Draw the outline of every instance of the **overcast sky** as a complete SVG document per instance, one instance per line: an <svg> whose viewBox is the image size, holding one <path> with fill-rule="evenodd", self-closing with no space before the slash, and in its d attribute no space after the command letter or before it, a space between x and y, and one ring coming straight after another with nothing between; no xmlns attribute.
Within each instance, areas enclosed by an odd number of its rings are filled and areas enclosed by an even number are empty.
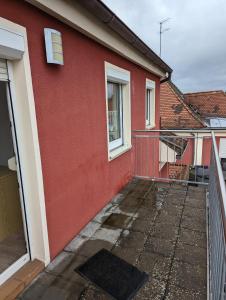
<svg viewBox="0 0 226 300"><path fill-rule="evenodd" d="M170 30L165 32L163 35L162 57L165 62L170 65L173 70L173 81L183 92L221 89L226 90L226 0L103 0L128 26L159 55L159 26L158 22L163 19L170 17L170 21L165 24L165 28L170 27Z"/></svg>

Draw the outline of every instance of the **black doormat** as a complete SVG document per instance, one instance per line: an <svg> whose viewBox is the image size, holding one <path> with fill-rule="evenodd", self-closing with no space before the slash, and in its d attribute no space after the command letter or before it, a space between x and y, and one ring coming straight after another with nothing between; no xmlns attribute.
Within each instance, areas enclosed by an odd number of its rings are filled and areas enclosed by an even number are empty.
<svg viewBox="0 0 226 300"><path fill-rule="evenodd" d="M104 291L114 298L118 300L127 300L132 299L145 282L148 280L148 275L144 272L139 271L138 269L120 258L114 255L106 249L102 249L83 264L74 270L82 276L89 280Z"/></svg>

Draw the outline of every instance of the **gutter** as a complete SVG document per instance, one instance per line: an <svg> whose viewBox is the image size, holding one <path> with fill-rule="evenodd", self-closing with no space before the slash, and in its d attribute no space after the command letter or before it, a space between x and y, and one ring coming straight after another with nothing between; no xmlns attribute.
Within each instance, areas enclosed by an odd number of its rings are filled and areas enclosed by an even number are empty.
<svg viewBox="0 0 226 300"><path fill-rule="evenodd" d="M160 84L165 83L163 82L171 81L172 70L171 72L166 74L168 75L164 78L160 80Z"/></svg>

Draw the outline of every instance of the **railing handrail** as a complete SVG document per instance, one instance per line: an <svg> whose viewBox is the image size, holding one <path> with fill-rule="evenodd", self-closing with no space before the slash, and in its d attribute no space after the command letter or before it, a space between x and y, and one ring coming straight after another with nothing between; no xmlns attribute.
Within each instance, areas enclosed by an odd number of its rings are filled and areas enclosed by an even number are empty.
<svg viewBox="0 0 226 300"><path fill-rule="evenodd" d="M211 133L212 134L213 146L216 163L219 180L221 192L222 200L221 207L222 217L224 228L224 232L225 238L226 240L226 187L224 179L224 177L222 169L218 152L218 149L215 137L215 134L213 130Z"/></svg>
<svg viewBox="0 0 226 300"><path fill-rule="evenodd" d="M210 133L210 134L214 131L225 133L226 133L226 128L204 128L202 129L146 129L136 130L132 130L132 132L174 132L197 133Z"/></svg>
<svg viewBox="0 0 226 300"><path fill-rule="evenodd" d="M196 136L192 135L192 136L185 135L181 136L173 135L149 135L141 134L143 135L139 134L133 134L132 137L143 138L163 138L180 139L178 138L187 139L210 139L212 140L211 132L208 132L211 134L208 136ZM225 133L226 135L226 132Z"/></svg>

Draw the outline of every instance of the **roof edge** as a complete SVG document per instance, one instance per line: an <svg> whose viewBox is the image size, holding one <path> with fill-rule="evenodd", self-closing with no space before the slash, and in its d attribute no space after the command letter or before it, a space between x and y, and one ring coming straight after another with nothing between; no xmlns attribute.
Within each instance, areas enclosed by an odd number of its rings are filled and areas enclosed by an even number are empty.
<svg viewBox="0 0 226 300"><path fill-rule="evenodd" d="M176 86L172 81L168 81L168 85L169 84L171 89L174 93L178 99L183 105L188 112L201 124L203 125L201 126L207 127L207 124L200 118L199 117L188 105L184 100L184 95Z"/></svg>
<svg viewBox="0 0 226 300"><path fill-rule="evenodd" d="M62 0L54 0L50 1L40 0L24 0L27 2L71 27L113 51L123 57L142 67L162 79L164 79L172 73L172 69L163 61L130 29L103 3L99 0L76 0L78 1L70 0L66 1ZM97 11L94 15L95 8Z"/></svg>
<svg viewBox="0 0 226 300"><path fill-rule="evenodd" d="M200 94L212 94L221 93L225 94L226 92L223 90L211 90L210 91L206 91L192 92L188 92L183 94L186 95L192 95L195 94L193 95Z"/></svg>
<svg viewBox="0 0 226 300"><path fill-rule="evenodd" d="M163 69L165 72L172 73L173 70L145 43L140 37L136 34L116 15L106 4L99 0L77 0L79 3L87 9L105 24L113 30L134 47L159 67Z"/></svg>

